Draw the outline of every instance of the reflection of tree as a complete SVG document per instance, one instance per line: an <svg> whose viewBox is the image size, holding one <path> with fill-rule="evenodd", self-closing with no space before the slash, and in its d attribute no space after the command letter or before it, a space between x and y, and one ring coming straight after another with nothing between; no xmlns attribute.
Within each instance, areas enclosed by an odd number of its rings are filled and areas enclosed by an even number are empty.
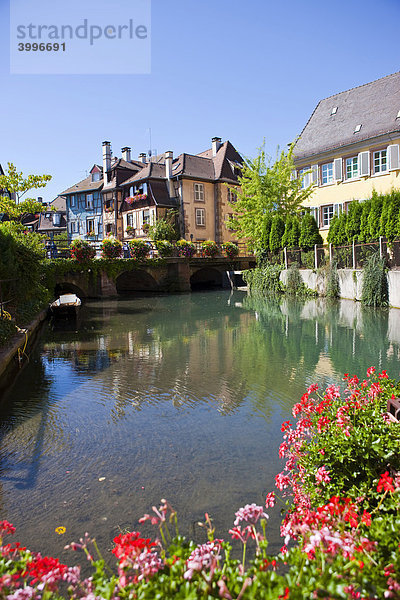
<svg viewBox="0 0 400 600"><path fill-rule="evenodd" d="M67 445L60 416L60 410L54 406L55 402L49 399L49 392L53 383L46 370L44 361L34 361L31 356L31 361L25 368L22 377L18 378L11 391L4 397L0 407L0 455L3 472L1 476L1 480L14 482L19 489L34 487L39 469L40 461L43 455L50 451L61 452ZM20 476L8 475L9 470L23 472Z"/></svg>

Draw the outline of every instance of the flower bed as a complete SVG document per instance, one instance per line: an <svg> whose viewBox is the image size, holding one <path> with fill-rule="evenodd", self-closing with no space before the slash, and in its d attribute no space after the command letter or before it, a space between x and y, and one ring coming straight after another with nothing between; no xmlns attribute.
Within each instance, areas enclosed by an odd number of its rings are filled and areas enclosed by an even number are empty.
<svg viewBox="0 0 400 600"><path fill-rule="evenodd" d="M17 544L3 543L0 556L0 598L14 600L59 598L59 586L69 585L68 597L91 599L138 598L142 599L203 598L286 600L337 599L395 599L400 597L400 525L399 502L400 498L399 423L390 419L386 413L387 399L400 394L400 385L388 379L385 371L377 375L372 367L363 381L354 376L345 376L346 388L343 393L333 384L321 393L316 385L311 385L293 410L296 425L287 420L282 424L283 440L278 453L287 460L284 470L276 476L277 487L290 502L280 530L285 542L278 556L268 556L266 534L267 512L277 501L274 491L266 494L265 507L250 503L237 511L229 533L232 540L242 546L242 560L231 559L231 543L216 537L212 520L207 513L201 526L205 534L205 542L197 545L179 535L176 511L163 499L159 508L139 519L140 523L148 522L155 527L154 539L144 537L137 531L122 533L114 539L113 553L118 561L115 574L108 574L95 542L87 534L77 543L68 544L72 550L85 552L94 569L93 577L81 578L79 567L69 567L52 558L31 552ZM15 533L12 525L4 520L0 525L0 538ZM249 547L254 557L249 561L245 554Z"/></svg>
<svg viewBox="0 0 400 600"><path fill-rule="evenodd" d="M176 245L179 255L187 258L191 258L196 252L196 247L194 243L181 239L176 244Z"/></svg>
<svg viewBox="0 0 400 600"><path fill-rule="evenodd" d="M102 257L110 259L113 258L119 258L122 254L123 249L122 246L122 242L113 236L109 235L103 240L101 245L102 253Z"/></svg>
<svg viewBox="0 0 400 600"><path fill-rule="evenodd" d="M140 240L134 239L136 240L129 241L129 245L132 258L139 260L144 260L148 255L150 251L150 247L148 243L144 240Z"/></svg>
<svg viewBox="0 0 400 600"><path fill-rule="evenodd" d="M76 238L71 242L70 249L72 258L78 260L76 261L82 262L94 258L95 254L95 248L87 241L80 238Z"/></svg>

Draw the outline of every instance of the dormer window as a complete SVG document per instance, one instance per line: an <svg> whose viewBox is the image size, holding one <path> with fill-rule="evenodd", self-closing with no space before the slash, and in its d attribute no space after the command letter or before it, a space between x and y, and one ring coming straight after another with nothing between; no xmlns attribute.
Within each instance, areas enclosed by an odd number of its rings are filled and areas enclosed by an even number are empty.
<svg viewBox="0 0 400 600"><path fill-rule="evenodd" d="M360 132L361 128L362 128L362 124L359 124L355 126L354 133L356 133Z"/></svg>
<svg viewBox="0 0 400 600"><path fill-rule="evenodd" d="M101 177L101 175L99 171L94 171L92 174L92 182L95 182L100 181Z"/></svg>

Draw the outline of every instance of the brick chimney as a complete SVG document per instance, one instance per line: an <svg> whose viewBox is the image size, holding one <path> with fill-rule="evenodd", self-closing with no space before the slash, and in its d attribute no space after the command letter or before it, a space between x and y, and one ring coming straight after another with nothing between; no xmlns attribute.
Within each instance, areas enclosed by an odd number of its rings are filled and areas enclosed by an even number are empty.
<svg viewBox="0 0 400 600"><path fill-rule="evenodd" d="M131 162L131 148L129 147L125 147L121 149L122 155L122 159L127 162Z"/></svg>
<svg viewBox="0 0 400 600"><path fill-rule="evenodd" d="M212 138L212 156L215 157L218 151L222 144L222 141L220 137L216 137Z"/></svg>
<svg viewBox="0 0 400 600"><path fill-rule="evenodd" d="M107 172L110 171L111 167L111 144L109 141L105 141L102 143L103 153L103 175L104 183L107 184L108 182L108 177Z"/></svg>
<svg viewBox="0 0 400 600"><path fill-rule="evenodd" d="M168 186L170 197L174 197L174 191L172 179L172 170L173 152L171 151L166 151L165 154L165 175L168 181Z"/></svg>

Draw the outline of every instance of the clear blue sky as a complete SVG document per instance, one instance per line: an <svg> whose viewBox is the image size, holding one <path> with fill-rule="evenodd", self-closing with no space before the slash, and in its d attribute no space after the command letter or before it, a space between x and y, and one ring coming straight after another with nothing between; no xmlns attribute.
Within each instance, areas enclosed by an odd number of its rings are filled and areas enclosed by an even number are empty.
<svg viewBox="0 0 400 600"><path fill-rule="evenodd" d="M36 193L49 201L67 187L85 177L85 171L96 162L101 163L101 141L110 139L115 154L120 155L121 146L131 145L134 157L149 148L148 127L152 129L152 146L160 152L173 149L175 156L183 151L197 153L209 147L212 136L229 139L243 155L254 156L265 137L268 152L274 155L277 145L284 147L299 134L319 100L333 94L400 70L399 47L400 0L337 0L333 2L287 0L279 2L267 0L152 0L152 67L150 75L9 75L9 1L0 0L0 163L14 162L23 173L49 173L54 177L48 187ZM110 0L98 0L99 7ZM116 17L119 4L115 1Z"/></svg>

